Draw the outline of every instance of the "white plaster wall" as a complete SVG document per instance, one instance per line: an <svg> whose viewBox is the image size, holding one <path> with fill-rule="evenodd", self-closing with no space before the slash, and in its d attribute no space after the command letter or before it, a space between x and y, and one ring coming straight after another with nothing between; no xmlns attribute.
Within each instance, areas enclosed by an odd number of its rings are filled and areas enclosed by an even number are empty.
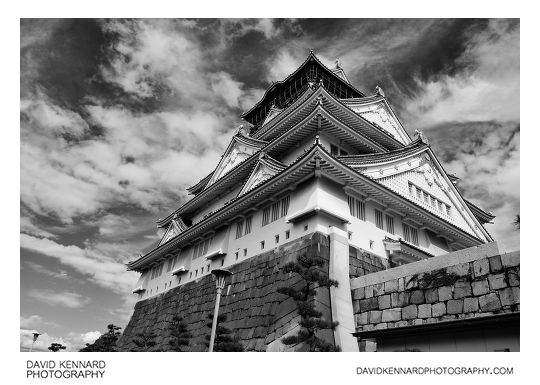
<svg viewBox="0 0 540 385"><path fill-rule="evenodd" d="M290 192L290 202L287 215L262 227L262 215L264 206L252 213L252 225L250 233L236 239L236 221L228 227L219 229L214 236L214 240L208 249L208 253L220 248L227 254L210 261L203 256L192 260L193 246L188 247L181 252L181 256L176 263L176 267L184 265L189 270L178 277L172 277L170 272L166 272L166 263L161 276L147 282L146 292L139 298L147 298L184 283L198 279L210 273L215 268L226 267L273 249L315 231L328 233L330 226L352 232L349 244L372 252L383 258L387 258L383 243L384 237L403 238L402 222L399 216L393 215L395 234L387 233L386 220L384 216L384 229L377 228L375 224L375 208L382 208L371 202L366 202L366 221L361 220L349 214L347 195L341 186L325 178L313 178ZM314 206L318 206L350 220L350 224L346 224L334 217L323 214L311 215L295 223L286 223L286 217ZM426 231L418 229L419 247L434 255L440 255L448 252L444 243L430 238ZM286 231L291 232L288 240L285 236ZM265 241L265 248L261 249L261 241ZM279 235L279 240L276 244L275 235ZM244 249L248 250L244 257ZM373 241L371 248L369 240ZM235 256L238 251L238 260Z"/></svg>

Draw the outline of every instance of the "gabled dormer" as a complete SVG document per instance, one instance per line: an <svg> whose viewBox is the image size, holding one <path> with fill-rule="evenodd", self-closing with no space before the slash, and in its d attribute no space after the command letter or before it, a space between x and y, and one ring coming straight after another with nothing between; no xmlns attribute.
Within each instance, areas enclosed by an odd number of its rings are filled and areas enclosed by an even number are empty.
<svg viewBox="0 0 540 385"><path fill-rule="evenodd" d="M383 94L378 93L371 97L339 100L344 104L363 118L384 130L386 132L404 145L407 145L413 141L405 130L401 123L387 101ZM378 86L379 92L382 92Z"/></svg>
<svg viewBox="0 0 540 385"><path fill-rule="evenodd" d="M168 227L159 244L160 245L161 245L167 242L175 237L187 229L188 226L179 218L175 218L170 222Z"/></svg>
<svg viewBox="0 0 540 385"><path fill-rule="evenodd" d="M263 153L261 153L259 160L257 164L253 170L251 174L247 179L238 195L240 196L251 190L263 182L272 177L287 167L280 162Z"/></svg>
<svg viewBox="0 0 540 385"><path fill-rule="evenodd" d="M338 157L340 161L364 175L374 180L419 206L476 237L485 241L489 241L490 237L450 179L428 145L419 140L400 150L366 156L352 156Z"/></svg>
<svg viewBox="0 0 540 385"><path fill-rule="evenodd" d="M267 142L248 137L241 134L237 134L233 138L217 166L206 186L207 188L229 172L232 169L237 166L267 144Z"/></svg>

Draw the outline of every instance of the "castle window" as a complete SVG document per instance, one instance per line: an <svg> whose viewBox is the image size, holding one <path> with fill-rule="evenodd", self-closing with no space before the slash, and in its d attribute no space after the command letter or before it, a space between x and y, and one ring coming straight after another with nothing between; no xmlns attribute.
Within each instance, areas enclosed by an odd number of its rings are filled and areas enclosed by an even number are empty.
<svg viewBox="0 0 540 385"><path fill-rule="evenodd" d="M275 242L276 244L279 243L279 235L275 235Z"/></svg>
<svg viewBox="0 0 540 385"><path fill-rule="evenodd" d="M350 215L362 220L365 220L365 203L351 196L348 196L348 203L349 207Z"/></svg>
<svg viewBox="0 0 540 385"><path fill-rule="evenodd" d="M286 231L285 232L285 238L288 239L290 238L290 231L288 230Z"/></svg>
<svg viewBox="0 0 540 385"><path fill-rule="evenodd" d="M389 233L394 234L395 234L394 229L394 219L392 216L388 216L387 214L386 219L386 228Z"/></svg>
<svg viewBox="0 0 540 385"><path fill-rule="evenodd" d="M304 225L304 231L307 231L308 229L308 225L306 225L308 224Z"/></svg>
<svg viewBox="0 0 540 385"><path fill-rule="evenodd" d="M193 246L193 255L192 259L195 259L200 257L208 253L208 250L211 243L213 239L213 237L209 237Z"/></svg>
<svg viewBox="0 0 540 385"><path fill-rule="evenodd" d="M281 217L283 217L287 215L290 202L290 196L285 196L281 201Z"/></svg>
<svg viewBox="0 0 540 385"><path fill-rule="evenodd" d="M225 265L224 264L224 258L222 258L221 261L221 266Z"/></svg>
<svg viewBox="0 0 540 385"><path fill-rule="evenodd" d="M376 209L375 208L375 212L376 226L377 228L384 229L383 222L383 213L380 211Z"/></svg>
<svg viewBox="0 0 540 385"><path fill-rule="evenodd" d="M348 240L351 240L352 238L352 232L350 231L348 231Z"/></svg>
<svg viewBox="0 0 540 385"><path fill-rule="evenodd" d="M280 201L276 201L278 202L274 202L271 207L272 207L272 221L273 221L277 220L280 216Z"/></svg>
<svg viewBox="0 0 540 385"><path fill-rule="evenodd" d="M248 256L247 255L247 249L246 247L243 251L244 253L244 257Z"/></svg>
<svg viewBox="0 0 540 385"><path fill-rule="evenodd" d="M244 222L243 221L239 221L238 223L237 221L236 232L236 239L241 238L243 234L243 226Z"/></svg>
<svg viewBox="0 0 540 385"><path fill-rule="evenodd" d="M422 198L422 190L421 190L418 188L416 188L416 190L417 198L421 200Z"/></svg>
<svg viewBox="0 0 540 385"><path fill-rule="evenodd" d="M237 252L239 251L235 252L235 260L238 260L239 256L239 252Z"/></svg>
<svg viewBox="0 0 540 385"><path fill-rule="evenodd" d="M417 229L409 225L405 224L403 224L403 229L404 237L405 241L406 241L418 246L419 245L418 238L418 233Z"/></svg>
<svg viewBox="0 0 540 385"><path fill-rule="evenodd" d="M290 196L287 196L263 209L263 213L262 226L264 226L271 222L275 221L280 218L287 215L290 202Z"/></svg>
<svg viewBox="0 0 540 385"><path fill-rule="evenodd" d="M269 206L263 209L262 227L263 226L267 225L270 221L270 206Z"/></svg>
<svg viewBox="0 0 540 385"><path fill-rule="evenodd" d="M207 272L209 272L210 268L210 264L208 264L207 267Z"/></svg>
<svg viewBox="0 0 540 385"><path fill-rule="evenodd" d="M261 248L262 249L264 249L265 245L265 241L264 240L260 242Z"/></svg>
<svg viewBox="0 0 540 385"><path fill-rule="evenodd" d="M412 195L414 194L414 188L413 184L409 182L408 184L409 190L409 194Z"/></svg>
<svg viewBox="0 0 540 385"><path fill-rule="evenodd" d="M250 216L246 218L245 223L245 230L244 235L249 234L251 231L252 220L252 216Z"/></svg>

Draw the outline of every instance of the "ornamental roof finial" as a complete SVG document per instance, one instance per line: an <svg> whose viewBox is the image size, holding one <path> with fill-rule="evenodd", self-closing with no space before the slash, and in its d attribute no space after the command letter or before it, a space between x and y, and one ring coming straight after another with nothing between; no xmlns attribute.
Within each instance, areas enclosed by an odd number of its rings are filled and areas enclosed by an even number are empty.
<svg viewBox="0 0 540 385"><path fill-rule="evenodd" d="M385 94L383 90L380 86L377 85L375 88L375 93L380 96L385 97Z"/></svg>
<svg viewBox="0 0 540 385"><path fill-rule="evenodd" d="M415 135L419 140L428 145L429 145L428 139L427 138L423 132L416 129L415 131Z"/></svg>
<svg viewBox="0 0 540 385"><path fill-rule="evenodd" d="M339 56L337 59L336 57L335 64L335 68L337 69L341 69Z"/></svg>
<svg viewBox="0 0 540 385"><path fill-rule="evenodd" d="M237 135L241 135L245 137L248 137L249 135L249 128L243 124L240 124L238 128L237 129Z"/></svg>

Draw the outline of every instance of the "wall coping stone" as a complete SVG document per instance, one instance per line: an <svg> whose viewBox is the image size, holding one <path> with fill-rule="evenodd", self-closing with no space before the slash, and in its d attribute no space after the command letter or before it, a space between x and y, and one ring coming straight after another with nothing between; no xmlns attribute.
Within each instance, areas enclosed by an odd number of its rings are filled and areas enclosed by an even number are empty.
<svg viewBox="0 0 540 385"><path fill-rule="evenodd" d="M500 255L497 242L489 243L457 251L427 259L403 265L386 270L377 272L351 279L351 289L355 289L386 282L391 280L424 272L475 261L484 258ZM506 259L503 256L503 260L508 260L509 265L515 264L515 259L520 257L517 251L517 258L515 253L508 254L512 257Z"/></svg>

